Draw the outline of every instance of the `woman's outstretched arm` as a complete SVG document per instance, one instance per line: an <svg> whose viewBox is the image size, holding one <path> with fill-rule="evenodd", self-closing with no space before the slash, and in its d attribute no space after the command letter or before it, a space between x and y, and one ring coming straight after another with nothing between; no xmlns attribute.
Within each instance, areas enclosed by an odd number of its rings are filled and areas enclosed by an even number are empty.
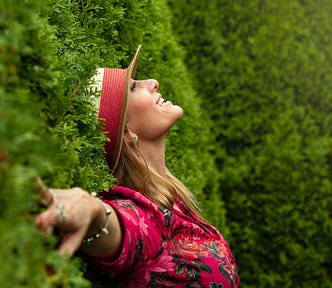
<svg viewBox="0 0 332 288"><path fill-rule="evenodd" d="M104 256L111 257L115 255L121 247L122 235L121 227L117 215L114 210L110 205L102 202L80 188L64 189L50 189L43 187L42 192L43 198L47 201L48 205L45 211L36 217L36 224L38 228L50 234L55 228L58 230L60 239L59 249L61 254L67 254L71 255L76 252L79 248L88 255L96 257Z"/></svg>

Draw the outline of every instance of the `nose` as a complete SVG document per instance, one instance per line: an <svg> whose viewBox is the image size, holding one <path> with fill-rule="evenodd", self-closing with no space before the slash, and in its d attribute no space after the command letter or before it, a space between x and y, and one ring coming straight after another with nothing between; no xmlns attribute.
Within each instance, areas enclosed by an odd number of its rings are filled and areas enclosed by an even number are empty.
<svg viewBox="0 0 332 288"><path fill-rule="evenodd" d="M157 80L153 79L149 79L148 82L149 80L149 87L151 90L151 92L154 92L158 90L159 86L159 82Z"/></svg>

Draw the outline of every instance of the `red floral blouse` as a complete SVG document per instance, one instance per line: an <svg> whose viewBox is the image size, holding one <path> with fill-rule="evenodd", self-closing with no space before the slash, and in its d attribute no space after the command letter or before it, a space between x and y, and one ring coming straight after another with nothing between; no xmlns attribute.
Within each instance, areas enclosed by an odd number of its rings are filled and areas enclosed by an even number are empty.
<svg viewBox="0 0 332 288"><path fill-rule="evenodd" d="M182 202L177 201L177 205L182 211L165 209L154 204L140 193L128 188L118 186L105 195L103 201L114 208L121 222L123 231L123 246L116 259L100 258L91 259L102 271L106 272L109 277L114 279L116 287L136 288L155 287L194 288L198 287L219 288L240 287L240 281L236 269L236 264L229 247L221 234L212 226L198 219L195 215L191 214Z"/></svg>

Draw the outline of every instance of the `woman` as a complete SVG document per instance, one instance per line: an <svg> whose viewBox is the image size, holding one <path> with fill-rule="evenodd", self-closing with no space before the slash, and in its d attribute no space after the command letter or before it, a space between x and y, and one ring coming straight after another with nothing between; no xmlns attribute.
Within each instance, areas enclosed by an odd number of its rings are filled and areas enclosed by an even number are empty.
<svg viewBox="0 0 332 288"><path fill-rule="evenodd" d="M51 231L55 226L60 232L60 253L72 254L79 249L86 255L87 259L108 277L125 287L240 287L234 259L227 243L218 231L210 225L202 221L199 215L195 198L189 190L167 170L165 163L165 145L167 132L183 113L182 108L164 100L158 91L159 83L152 79L140 81L133 80L141 47L139 47L133 60L127 69L99 69L98 74L94 77L95 87L102 91L98 105L99 117L105 121L105 130L110 140L105 147L107 161L118 181L117 186L107 193L102 193L102 201L79 188L64 190L43 188L43 196L49 203L46 211L36 217L36 224L40 229Z"/></svg>

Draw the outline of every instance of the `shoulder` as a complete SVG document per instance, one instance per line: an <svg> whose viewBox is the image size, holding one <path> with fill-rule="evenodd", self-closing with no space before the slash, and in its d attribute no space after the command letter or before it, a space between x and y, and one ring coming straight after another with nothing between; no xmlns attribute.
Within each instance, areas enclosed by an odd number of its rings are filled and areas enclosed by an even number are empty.
<svg viewBox="0 0 332 288"><path fill-rule="evenodd" d="M125 187L121 186L116 186L108 192L102 195L103 199L102 200L112 205L115 210L124 217L130 217L131 222L133 219L133 215L138 221L142 221L143 216L146 221L154 221L163 222L163 214L159 206L150 200L139 192L130 188Z"/></svg>

